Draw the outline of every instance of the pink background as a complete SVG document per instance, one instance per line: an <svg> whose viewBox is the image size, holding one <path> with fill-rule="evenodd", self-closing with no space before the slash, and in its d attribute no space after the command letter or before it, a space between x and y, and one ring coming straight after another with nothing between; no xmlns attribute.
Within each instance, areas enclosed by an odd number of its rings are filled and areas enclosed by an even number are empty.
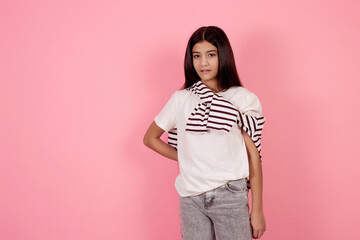
<svg viewBox="0 0 360 240"><path fill-rule="evenodd" d="M173 3L166 1L130 1L125 4L120 1L1 1L0 12L0 109L1 113L0 138L0 238L10 240L47 240L180 239L178 208L178 195L173 184L177 174L177 163L161 156L143 145L143 134L174 91L180 88L184 81L183 60L186 44L193 31L204 25L217 25L227 33L233 48L240 77L245 86L260 98L267 121L263 133L264 208L267 230L261 239L360 239L358 220L360 196L359 158L357 138L359 134L360 72L360 6L359 1L313 1L220 1L184 1Z"/></svg>

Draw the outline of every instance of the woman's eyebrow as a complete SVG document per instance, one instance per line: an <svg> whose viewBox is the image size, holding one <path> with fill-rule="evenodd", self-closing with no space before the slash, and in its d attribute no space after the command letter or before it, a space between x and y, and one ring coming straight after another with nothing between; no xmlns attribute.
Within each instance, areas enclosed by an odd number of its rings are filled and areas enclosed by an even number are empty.
<svg viewBox="0 0 360 240"><path fill-rule="evenodd" d="M212 51L216 52L216 50L210 50L206 52L212 52ZM199 53L201 52L193 51L193 53Z"/></svg>

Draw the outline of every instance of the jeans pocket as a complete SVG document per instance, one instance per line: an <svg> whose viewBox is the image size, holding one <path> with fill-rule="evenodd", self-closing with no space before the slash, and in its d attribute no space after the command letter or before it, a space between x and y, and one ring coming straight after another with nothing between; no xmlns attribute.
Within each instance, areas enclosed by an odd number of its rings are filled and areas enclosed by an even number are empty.
<svg viewBox="0 0 360 240"><path fill-rule="evenodd" d="M238 179L240 180L231 180L225 183L225 187L230 191L236 193L243 192L247 191L247 186L243 179Z"/></svg>

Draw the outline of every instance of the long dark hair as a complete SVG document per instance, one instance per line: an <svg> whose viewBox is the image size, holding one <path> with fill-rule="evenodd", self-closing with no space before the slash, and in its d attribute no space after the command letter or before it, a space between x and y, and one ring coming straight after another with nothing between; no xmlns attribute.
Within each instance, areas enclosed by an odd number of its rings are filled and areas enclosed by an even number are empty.
<svg viewBox="0 0 360 240"><path fill-rule="evenodd" d="M217 77L218 81L218 88L225 90L233 86L243 86L238 75L236 68L235 61L232 49L229 41L224 31L218 27L214 26L202 26L192 34L188 42L186 50L184 64L185 78L185 82L181 89L188 88L201 79L197 73L193 65L192 52L192 48L196 43L201 42L205 40L217 47L219 60L219 65Z"/></svg>

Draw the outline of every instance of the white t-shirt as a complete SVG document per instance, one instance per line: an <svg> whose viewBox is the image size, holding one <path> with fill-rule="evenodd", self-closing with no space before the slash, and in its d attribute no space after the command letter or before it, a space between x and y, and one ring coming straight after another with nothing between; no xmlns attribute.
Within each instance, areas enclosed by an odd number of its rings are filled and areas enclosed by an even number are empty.
<svg viewBox="0 0 360 240"><path fill-rule="evenodd" d="M245 178L249 179L249 169L247 152L245 143L239 125L234 124L228 133L217 131L210 131L206 134L191 134L185 130L187 120L194 108L201 102L198 96L190 91L184 89L175 91L158 115L154 119L155 123L166 132L175 127L177 128L177 143L178 159L180 174L176 177L175 188L180 196L194 196L213 189L225 183L230 180ZM216 93L232 103L240 112L254 116L262 116L262 107L260 102L256 95L244 87L234 86L225 91Z"/></svg>

